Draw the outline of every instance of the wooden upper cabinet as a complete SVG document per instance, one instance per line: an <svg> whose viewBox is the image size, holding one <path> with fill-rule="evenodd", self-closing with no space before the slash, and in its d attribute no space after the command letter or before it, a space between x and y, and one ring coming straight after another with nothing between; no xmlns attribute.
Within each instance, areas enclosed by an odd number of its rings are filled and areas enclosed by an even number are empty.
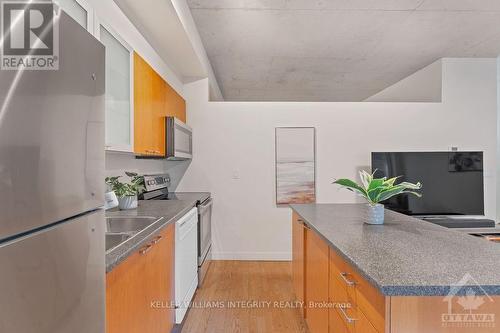
<svg viewBox="0 0 500 333"><path fill-rule="evenodd" d="M174 308L169 306L174 303L174 224L171 224L158 235L151 240L148 245L129 257L106 276L106 333L135 333L139 332L158 333L170 332L174 325Z"/></svg>
<svg viewBox="0 0 500 333"><path fill-rule="evenodd" d="M153 71L153 82L152 95L153 99L152 122L152 130L151 134L152 140L152 149L155 155L165 156L165 125L166 109L165 105L166 101L165 90L165 84L164 80L160 76L160 75Z"/></svg>
<svg viewBox="0 0 500 333"><path fill-rule="evenodd" d="M306 313L306 321L311 333L327 333L329 329L329 313L328 309L329 295L329 245L319 237L312 229L305 228L305 289Z"/></svg>
<svg viewBox="0 0 500 333"><path fill-rule="evenodd" d="M174 116L184 122L186 121L186 105L184 99L169 85L162 78L145 60L136 53L134 53L134 152L139 155L150 156L165 156L165 117L170 116Z"/></svg>
<svg viewBox="0 0 500 333"><path fill-rule="evenodd" d="M305 235L304 230L305 228L301 220L297 214L293 211L292 230L292 279L293 283L294 291L297 301L304 302L305 298L304 290L305 286L305 278L304 274L305 270L304 263L304 245ZM301 308L302 315L305 316L305 309Z"/></svg>
<svg viewBox="0 0 500 333"><path fill-rule="evenodd" d="M158 89L154 85L159 83L154 80L155 75L154 71L145 60L136 53L134 53L134 153L141 155L161 155L161 152L154 153L158 144L154 142L153 128L160 125L154 126L154 120L155 109L159 105L154 99L158 97Z"/></svg>
<svg viewBox="0 0 500 333"><path fill-rule="evenodd" d="M186 124L186 103L184 99L170 86L166 83L166 112L167 116L172 116L177 118Z"/></svg>

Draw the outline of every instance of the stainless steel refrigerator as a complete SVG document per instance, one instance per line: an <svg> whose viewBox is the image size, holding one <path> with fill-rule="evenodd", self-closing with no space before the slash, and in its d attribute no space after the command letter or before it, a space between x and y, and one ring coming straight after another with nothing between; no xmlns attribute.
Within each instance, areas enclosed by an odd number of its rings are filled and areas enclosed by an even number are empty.
<svg viewBox="0 0 500 333"><path fill-rule="evenodd" d="M104 182L104 46L65 14L61 14L59 25L59 70L0 71L0 333L103 333L105 329L105 247L103 201Z"/></svg>

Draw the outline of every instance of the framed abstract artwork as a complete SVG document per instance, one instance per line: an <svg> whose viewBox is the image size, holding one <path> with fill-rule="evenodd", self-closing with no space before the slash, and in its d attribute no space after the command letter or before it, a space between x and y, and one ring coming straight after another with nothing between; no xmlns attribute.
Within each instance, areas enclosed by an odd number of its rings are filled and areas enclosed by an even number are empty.
<svg viewBox="0 0 500 333"><path fill-rule="evenodd" d="M276 186L276 205L283 205L297 203L314 203L316 199L315 176L315 128L311 127L277 127L275 130L275 164Z"/></svg>

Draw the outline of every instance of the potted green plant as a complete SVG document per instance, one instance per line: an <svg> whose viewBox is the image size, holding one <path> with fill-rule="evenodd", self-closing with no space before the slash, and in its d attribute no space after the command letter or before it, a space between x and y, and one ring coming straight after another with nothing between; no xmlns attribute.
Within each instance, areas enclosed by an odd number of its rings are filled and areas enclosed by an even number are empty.
<svg viewBox="0 0 500 333"><path fill-rule="evenodd" d="M380 203L390 198L403 193L408 193L420 197L422 195L417 191L422 188L422 184L418 182L415 184L407 182L403 182L396 184L397 179L401 176L387 179L386 177L380 178L375 178L374 176L375 172L371 174L363 170L360 171L361 185L350 179L338 179L333 182L363 197L368 203L368 216L364 223L371 224L384 224L384 206Z"/></svg>
<svg viewBox="0 0 500 333"><path fill-rule="evenodd" d="M136 173L132 172L125 172L126 175L131 178L129 183L124 183L120 182L121 176L107 177L105 179L106 184L110 186L111 190L114 191L118 199L120 209L124 210L137 208L138 203L137 196L145 190L144 178Z"/></svg>

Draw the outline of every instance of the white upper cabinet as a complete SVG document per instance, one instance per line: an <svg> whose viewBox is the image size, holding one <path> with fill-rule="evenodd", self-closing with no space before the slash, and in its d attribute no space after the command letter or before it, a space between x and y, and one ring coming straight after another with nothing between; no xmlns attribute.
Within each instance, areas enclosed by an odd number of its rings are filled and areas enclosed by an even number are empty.
<svg viewBox="0 0 500 333"><path fill-rule="evenodd" d="M55 0L54 2L58 4L65 12L75 20L82 26L87 30L93 34L93 13L91 8L86 1L82 0Z"/></svg>
<svg viewBox="0 0 500 333"><path fill-rule="evenodd" d="M133 152L133 49L107 26L96 20L96 27L95 36L105 45L105 53L106 57L105 62L105 120L106 124L105 129L106 150L126 152Z"/></svg>
<svg viewBox="0 0 500 333"><path fill-rule="evenodd" d="M133 102L133 48L123 40L113 29L103 22L97 17L89 4L84 0L52 0L56 3L70 16L98 39L105 47L105 147L107 151L129 152L133 152L134 125Z"/></svg>

